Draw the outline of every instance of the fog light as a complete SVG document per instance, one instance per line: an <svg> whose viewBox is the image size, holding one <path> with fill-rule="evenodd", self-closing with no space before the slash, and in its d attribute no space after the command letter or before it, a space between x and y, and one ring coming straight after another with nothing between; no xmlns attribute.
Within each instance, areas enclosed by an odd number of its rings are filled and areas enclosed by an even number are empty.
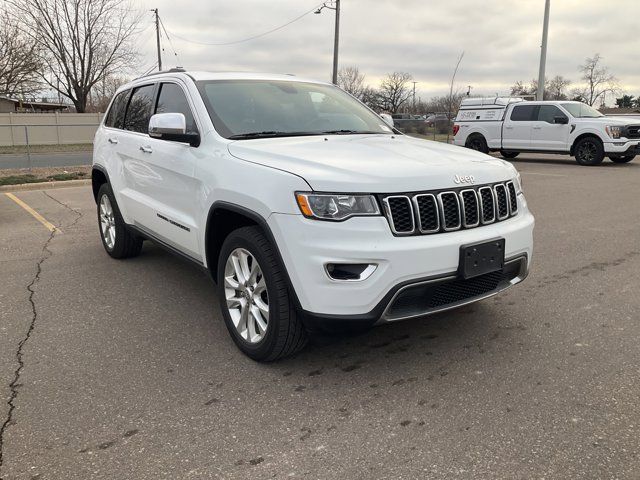
<svg viewBox="0 0 640 480"><path fill-rule="evenodd" d="M341 281L362 281L370 277L372 273L376 270L378 264L358 264L336 263L329 263L325 265L325 269L329 277L334 280Z"/></svg>

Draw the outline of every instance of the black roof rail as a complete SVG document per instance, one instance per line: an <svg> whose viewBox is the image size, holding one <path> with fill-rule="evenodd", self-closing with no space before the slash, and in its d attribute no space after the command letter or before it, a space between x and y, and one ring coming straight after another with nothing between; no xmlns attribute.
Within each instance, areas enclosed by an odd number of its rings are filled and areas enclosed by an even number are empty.
<svg viewBox="0 0 640 480"><path fill-rule="evenodd" d="M154 72L138 77L136 78L144 78L157 75L169 73L186 73L185 69L181 67L175 67L168 70L165 70Z"/></svg>

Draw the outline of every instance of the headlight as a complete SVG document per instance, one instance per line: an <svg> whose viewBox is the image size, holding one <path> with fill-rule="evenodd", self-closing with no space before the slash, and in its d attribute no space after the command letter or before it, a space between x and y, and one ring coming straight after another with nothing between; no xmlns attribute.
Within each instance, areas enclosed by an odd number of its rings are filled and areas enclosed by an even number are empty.
<svg viewBox="0 0 640 480"><path fill-rule="evenodd" d="M295 195L299 207L304 216L308 218L337 221L344 220L353 216L366 216L379 215L380 213L376 200L372 195L321 194L298 192Z"/></svg>
<svg viewBox="0 0 640 480"><path fill-rule="evenodd" d="M518 172L516 176L516 188L517 192L515 193L523 192L522 178L520 172Z"/></svg>
<svg viewBox="0 0 640 480"><path fill-rule="evenodd" d="M622 127L620 126L606 126L605 128L607 133L610 137L614 139L618 139L621 137L622 131Z"/></svg>

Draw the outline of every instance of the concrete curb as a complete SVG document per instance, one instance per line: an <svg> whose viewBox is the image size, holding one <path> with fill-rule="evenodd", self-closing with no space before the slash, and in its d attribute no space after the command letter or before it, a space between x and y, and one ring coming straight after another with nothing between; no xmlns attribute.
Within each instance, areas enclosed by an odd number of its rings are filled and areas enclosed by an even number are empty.
<svg viewBox="0 0 640 480"><path fill-rule="evenodd" d="M15 185L6 185L0 186L0 192L32 191L33 190L46 190L91 185L91 179L82 179L78 180L57 181L21 184Z"/></svg>

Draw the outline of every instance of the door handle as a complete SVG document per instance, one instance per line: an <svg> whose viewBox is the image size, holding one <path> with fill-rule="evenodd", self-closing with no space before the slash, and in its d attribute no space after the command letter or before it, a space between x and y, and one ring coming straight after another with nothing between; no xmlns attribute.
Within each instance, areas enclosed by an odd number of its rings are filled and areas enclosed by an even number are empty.
<svg viewBox="0 0 640 480"><path fill-rule="evenodd" d="M514 127L510 127L508 126L504 128L507 130L512 130L513 128Z"/></svg>
<svg viewBox="0 0 640 480"><path fill-rule="evenodd" d="M140 146L140 150L145 153L152 153L152 148L149 146Z"/></svg>
<svg viewBox="0 0 640 480"><path fill-rule="evenodd" d="M542 127L533 127L534 130L541 130Z"/></svg>
<svg viewBox="0 0 640 480"><path fill-rule="evenodd" d="M117 138L108 138L109 143L114 144L118 144L118 142Z"/></svg>

